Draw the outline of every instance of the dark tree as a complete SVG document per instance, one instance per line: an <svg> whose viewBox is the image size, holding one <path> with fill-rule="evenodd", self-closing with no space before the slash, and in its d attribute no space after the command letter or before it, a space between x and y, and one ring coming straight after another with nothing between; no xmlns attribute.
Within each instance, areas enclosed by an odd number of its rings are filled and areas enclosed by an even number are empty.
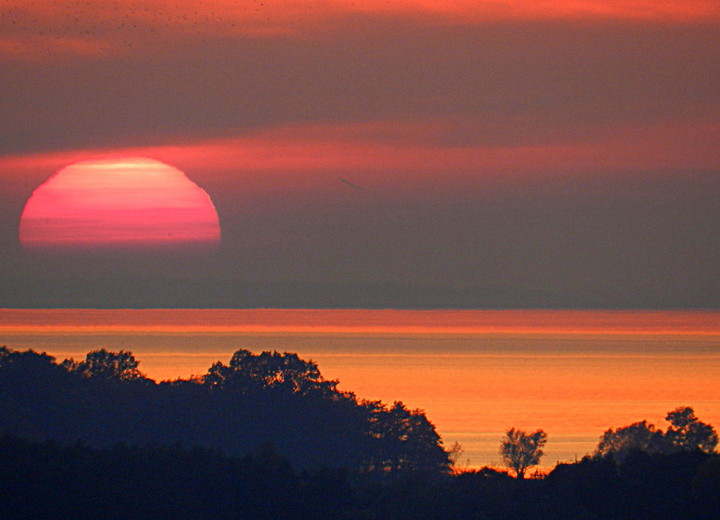
<svg viewBox="0 0 720 520"><path fill-rule="evenodd" d="M212 387L220 387L231 386L239 389L254 390L266 388L282 388L291 393L307 394L313 392L328 394L335 392L337 381L328 381L323 378L315 362L302 360L295 353L264 352L259 355L255 355L250 351L242 349L234 353L228 366L218 362L213 365L204 378L204 383Z"/></svg>
<svg viewBox="0 0 720 520"><path fill-rule="evenodd" d="M0 352L0 432L72 443L80 440L96 447L110 446L118 442L153 445L178 443L220 449L231 455L244 456L264 444L270 444L296 467L339 466L382 474L417 473L448 473L449 457L434 426L421 410L408 410L400 401L389 408L381 403L359 403L354 394L337 390L337 382L325 380L316 364L290 353L266 352L256 355L246 350L236 351L228 365L218 362L201 378L156 384L139 373L138 363L130 352L92 351L81 361L67 360L59 366L51 356L31 352L17 352L3 348Z"/></svg>
<svg viewBox="0 0 720 520"><path fill-rule="evenodd" d="M136 361L132 353L128 351L111 352L104 349L99 349L88 353L85 360L80 362L76 362L72 359L66 360L61 364L69 371L90 379L103 380L130 381L146 379L145 377L138 369L139 362Z"/></svg>
<svg viewBox="0 0 720 520"><path fill-rule="evenodd" d="M628 455L638 451L651 454L658 453L669 453L698 450L708 453L712 453L718 443L718 435L712 426L699 420L691 407L679 407L667 414L666 419L670 424L665 432L644 420L621 428L607 430L601 438L595 453L596 457L612 456L619 462L623 462Z"/></svg>
<svg viewBox="0 0 720 520"><path fill-rule="evenodd" d="M370 426L370 435L374 442L373 458L367 466L374 471L383 472L411 471L416 472L447 472L450 465L449 453L442 448L440 436L433 425L421 410L408 410L402 402L396 402L389 408L378 401L365 401L363 404L368 414Z"/></svg>
<svg viewBox="0 0 720 520"><path fill-rule="evenodd" d="M650 453L659 453L667 451L665 439L662 430L659 430L653 425L644 420L625 427L614 429L609 429L603 434L596 450L595 455L601 457L611 455L619 461L621 461L630 453L634 451L642 451Z"/></svg>
<svg viewBox="0 0 720 520"><path fill-rule="evenodd" d="M0 370L2 370L5 378L15 373L19 374L37 372L45 372L49 371L58 372L58 367L55 362L55 358L45 353L38 353L32 350L28 350L23 352L15 351L4 346L0 347Z"/></svg>
<svg viewBox="0 0 720 520"><path fill-rule="evenodd" d="M529 433L522 430L511 428L506 432L505 436L501 442L500 452L506 465L516 473L518 479L523 479L528 468L538 464L543 454L543 448L547 441L547 435L543 430L539 429L533 433Z"/></svg>
<svg viewBox="0 0 720 520"><path fill-rule="evenodd" d="M718 443L718 435L712 426L699 420L695 415L693 408L689 407L679 407L667 414L666 419L670 424L665 435L666 439L674 448L682 450L700 450L710 454L714 450Z"/></svg>

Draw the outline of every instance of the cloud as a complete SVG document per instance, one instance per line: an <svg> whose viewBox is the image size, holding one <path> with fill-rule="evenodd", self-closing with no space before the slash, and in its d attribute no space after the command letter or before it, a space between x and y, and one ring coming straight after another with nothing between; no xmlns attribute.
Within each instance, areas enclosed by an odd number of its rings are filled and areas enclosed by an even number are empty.
<svg viewBox="0 0 720 520"><path fill-rule="evenodd" d="M212 33L166 40L154 35L144 51L102 55L89 51L83 55L41 62L6 61L0 86L9 101L0 110L0 153L95 147L129 146L150 142L159 144L225 136L272 127L386 120L434 120L458 122L455 143L495 140L504 143L548 140L554 133L571 134L592 127L675 121L717 113L720 105L719 27L693 24L615 22L569 23L561 21L511 21L458 25L431 25L415 20L363 14L290 37L270 35L226 39ZM476 130L487 127L486 133L463 132L467 125Z"/></svg>

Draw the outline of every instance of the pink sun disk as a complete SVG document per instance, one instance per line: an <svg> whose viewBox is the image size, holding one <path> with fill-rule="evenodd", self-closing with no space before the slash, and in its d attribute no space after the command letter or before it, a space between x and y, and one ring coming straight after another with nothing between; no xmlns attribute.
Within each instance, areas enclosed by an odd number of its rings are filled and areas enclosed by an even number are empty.
<svg viewBox="0 0 720 520"><path fill-rule="evenodd" d="M220 243L220 228L217 212L208 194L179 170L161 162L144 158L122 158L124 159L81 161L62 169L36 189L25 205L20 221L19 236L22 246L28 250L112 249L214 248Z"/></svg>

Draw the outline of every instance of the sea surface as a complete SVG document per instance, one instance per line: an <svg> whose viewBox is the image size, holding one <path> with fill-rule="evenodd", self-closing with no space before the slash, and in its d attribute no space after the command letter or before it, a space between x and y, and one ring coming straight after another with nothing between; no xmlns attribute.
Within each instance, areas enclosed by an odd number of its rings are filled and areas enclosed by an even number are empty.
<svg viewBox="0 0 720 520"><path fill-rule="evenodd" d="M201 375L217 360L227 363L236 349L289 351L317 362L325 378L340 380L340 389L352 391L360 398L402 403L425 411L443 437L446 448L459 441L464 451L459 464L464 467L501 466L498 448L503 432L511 426L531 430L542 428L549 434L542 467L577 459L593 451L601 434L610 427L624 426L644 419L665 428L664 414L680 405L693 406L699 418L720 428L720 311L415 311L393 310L197 310L193 309L121 310L58 309L46 310L0 309L0 345L46 352L59 360L82 357L92 349L131 350L140 362L140 370L157 381Z"/></svg>

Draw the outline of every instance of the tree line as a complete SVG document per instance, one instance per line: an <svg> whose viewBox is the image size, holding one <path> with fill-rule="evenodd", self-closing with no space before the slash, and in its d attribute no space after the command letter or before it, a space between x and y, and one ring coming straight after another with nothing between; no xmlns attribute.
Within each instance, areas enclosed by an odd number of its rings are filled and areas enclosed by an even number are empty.
<svg viewBox="0 0 720 520"><path fill-rule="evenodd" d="M595 451L577 462L557 465L549 474L523 478L541 459L548 436L542 429L531 432L510 428L500 442L500 450L509 472L492 468L452 472L453 450L445 449L433 425L420 410L409 410L401 401L391 405L357 399L353 393L338 391L337 381L323 379L317 365L289 353L236 351L227 364L215 362L203 376L158 383L142 375L131 352L92 351L82 360L57 361L46 354L0 347L0 519L38 518L206 519L314 519L461 520L501 519L694 520L720 518L720 457L716 451L718 436L714 428L697 417L691 407L680 407L667 413L665 430L643 421L605 431Z"/></svg>
<svg viewBox="0 0 720 520"><path fill-rule="evenodd" d="M100 449L79 442L70 445L0 435L0 519L9 520L45 519L194 520L200 518L210 520L509 520L524 518L539 520L712 520L720 517L720 456L697 450L685 450L672 453L633 451L620 461L611 456L589 456L578 462L558 465L544 478L518 479L492 468L448 474L436 479L421 473L402 473L391 479L373 479L370 475L341 468L321 467L299 470L268 444L243 457L233 457L213 449L179 446L134 446L122 443Z"/></svg>
<svg viewBox="0 0 720 520"><path fill-rule="evenodd" d="M92 447L105 447L120 442L141 445L181 445L220 449L229 455L246 456L263 445L272 445L298 468L314 466L345 467L381 475L403 472L443 473L449 470L450 460L435 427L421 410L409 410L401 401L388 406L380 401L360 400L353 393L337 390L338 381L325 380L315 363L303 360L293 353L236 351L227 365L218 361L202 376L158 383L142 375L132 352L111 352L101 349L90 352L80 362L70 359L57 363L52 356L30 350L21 352L0 346L0 432L31 439L54 440L67 444L81 441Z"/></svg>
<svg viewBox="0 0 720 520"><path fill-rule="evenodd" d="M702 421L696 416L692 407L684 406L668 412L665 419L669 424L665 432L645 420L615 429L611 428L604 432L593 455L595 459L610 457L620 462L637 451L651 454L671 454L680 452L697 451L712 454L718 444L718 435L713 426ZM501 443L500 452L507 467L512 470L519 479L523 478L529 468L538 464L544 453L543 449L547 441L547 435L541 428L532 433L512 428L505 433Z"/></svg>

